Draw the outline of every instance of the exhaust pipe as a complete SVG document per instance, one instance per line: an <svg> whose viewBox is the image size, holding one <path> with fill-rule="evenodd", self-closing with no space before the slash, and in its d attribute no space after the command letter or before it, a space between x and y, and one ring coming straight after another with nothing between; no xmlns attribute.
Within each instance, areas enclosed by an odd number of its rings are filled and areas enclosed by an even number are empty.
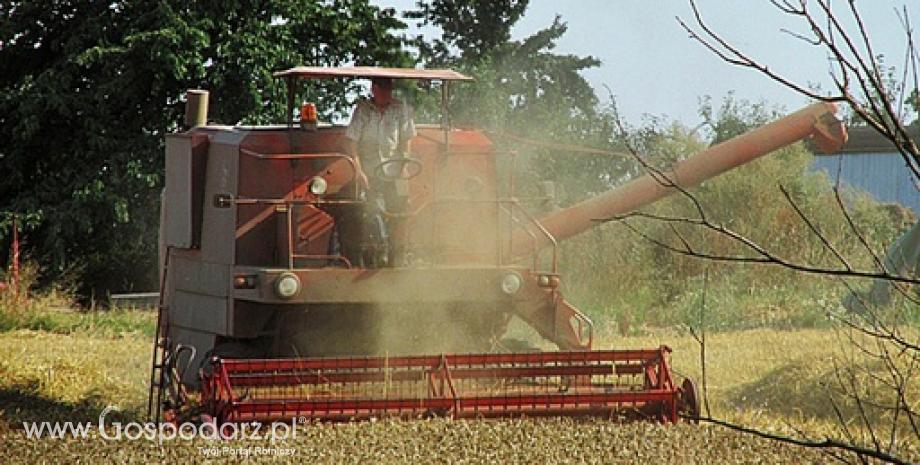
<svg viewBox="0 0 920 465"><path fill-rule="evenodd" d="M197 126L202 126L207 125L209 98L209 92L204 90L194 89L186 90L186 106L185 125L190 128Z"/></svg>

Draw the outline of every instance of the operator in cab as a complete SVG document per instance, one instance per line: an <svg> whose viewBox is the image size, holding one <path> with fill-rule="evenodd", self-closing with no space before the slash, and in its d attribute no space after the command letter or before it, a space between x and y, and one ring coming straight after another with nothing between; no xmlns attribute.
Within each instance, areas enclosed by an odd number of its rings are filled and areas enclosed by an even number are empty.
<svg viewBox="0 0 920 465"><path fill-rule="evenodd" d="M354 158L359 168L361 188L368 208L363 214L362 227L343 228L351 231L340 231L340 240L343 252L351 261L356 259L368 266L397 266L403 261L403 251L393 237L401 222L398 215L406 212L408 205L408 184L404 181L405 160L409 158L412 138L417 134L411 108L393 96L394 79L380 77L371 79L371 97L356 104L345 137L345 152ZM360 243L361 250L356 250L354 241ZM379 247L374 250L373 242L378 242Z"/></svg>

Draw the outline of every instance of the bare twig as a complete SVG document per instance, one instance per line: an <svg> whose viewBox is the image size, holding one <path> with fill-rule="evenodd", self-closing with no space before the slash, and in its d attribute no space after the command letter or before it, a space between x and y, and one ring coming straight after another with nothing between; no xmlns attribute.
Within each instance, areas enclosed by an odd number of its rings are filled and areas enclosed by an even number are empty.
<svg viewBox="0 0 920 465"><path fill-rule="evenodd" d="M747 434L763 438L807 448L835 449L855 454L862 459L869 458L880 460L895 464L907 465L911 463L896 456L874 449L856 445L852 440L845 441L829 438L818 440L801 439L775 434L717 419L708 417L699 418L700 421L714 424Z"/></svg>
<svg viewBox="0 0 920 465"><path fill-rule="evenodd" d="M633 212L627 214L614 217L606 221L619 221L630 230L651 243L662 248L682 255L695 257L708 260L726 262L768 264L806 273L830 276L880 279L909 284L920 284L920 279L912 277L895 275L884 271L864 271L848 269L835 269L796 262L783 258L760 245L755 241L725 227L711 223L704 219L668 217L644 212ZM706 229L729 238L753 252L754 256L734 255L717 255L699 250L693 247L688 241L682 240L683 248L676 247L646 234L627 220L634 217L641 217L663 222L688 224Z"/></svg>
<svg viewBox="0 0 920 465"><path fill-rule="evenodd" d="M694 0L689 0L698 31L679 18L678 22L691 37L727 63L755 70L797 93L816 100L844 102L867 124L889 140L905 159L908 168L916 178L920 179L920 152L916 142L909 137L902 123L904 112L899 110L905 101L905 93L908 88L918 89L918 62L912 27L905 7L899 17L908 46L905 56L904 83L912 81L906 77L909 71L912 77L913 87L900 86L898 96L889 95L897 89L889 89L884 70L872 43L869 32L854 1L846 2L848 17L855 25L855 31L851 32L835 11L830 0L806 1L770 0L779 11L807 24L811 37L783 29L788 34L811 46L822 46L829 56L829 60L836 65L836 72L829 73L838 93L834 95L822 95L784 76L735 47L708 26ZM817 5L818 12L809 11L809 5ZM853 85L858 93L854 93Z"/></svg>

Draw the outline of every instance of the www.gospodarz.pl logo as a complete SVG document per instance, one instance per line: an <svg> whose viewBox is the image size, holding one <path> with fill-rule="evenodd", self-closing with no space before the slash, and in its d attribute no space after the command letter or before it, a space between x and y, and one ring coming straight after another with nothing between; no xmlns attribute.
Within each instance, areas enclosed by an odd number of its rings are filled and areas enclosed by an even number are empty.
<svg viewBox="0 0 920 465"><path fill-rule="evenodd" d="M121 412L117 407L108 406L101 412L97 425L90 422L23 422L27 437L31 439L49 438L54 439L72 438L77 439L88 439L101 438L107 440L142 440L158 441L161 445L164 441L201 439L212 440L271 440L273 445L277 440L296 439L297 433L297 419L293 417L290 423L277 422L267 426L257 422L236 424L231 422L219 425L209 422L198 424L187 422L177 425L171 423L135 422L124 424L120 422L106 422L106 416L113 412Z"/></svg>

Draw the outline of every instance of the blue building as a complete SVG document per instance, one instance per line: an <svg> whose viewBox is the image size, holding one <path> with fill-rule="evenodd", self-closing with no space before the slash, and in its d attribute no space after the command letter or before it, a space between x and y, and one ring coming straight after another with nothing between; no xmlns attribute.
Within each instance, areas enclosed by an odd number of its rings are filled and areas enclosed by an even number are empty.
<svg viewBox="0 0 920 465"><path fill-rule="evenodd" d="M831 154L816 153L813 169L826 171L832 183L840 179L841 185L848 185L870 193L878 200L885 203L897 203L909 208L915 213L920 213L920 180L915 179L904 159L891 142L885 139L872 129L867 127L854 127L849 129L849 140L839 153ZM909 132L915 140L920 140L920 126L914 125L909 127Z"/></svg>
<svg viewBox="0 0 920 465"><path fill-rule="evenodd" d="M906 159L896 150L891 141L885 139L869 127L855 127L848 129L850 138L840 152L835 154L817 154L812 169L826 171L832 182L840 181L841 185L849 185L869 193L879 201L890 204L899 204L910 209L915 215L920 212L920 180L915 179ZM920 222L907 218L901 218L913 224L889 249L884 259L885 268L894 275L917 276L920 272ZM896 291L889 280L877 279L867 291L856 291L848 295L843 302L844 307L854 312L863 313L877 307L887 306L896 300L901 301L905 298L901 291ZM915 124L907 129L912 140L920 140L920 126Z"/></svg>

